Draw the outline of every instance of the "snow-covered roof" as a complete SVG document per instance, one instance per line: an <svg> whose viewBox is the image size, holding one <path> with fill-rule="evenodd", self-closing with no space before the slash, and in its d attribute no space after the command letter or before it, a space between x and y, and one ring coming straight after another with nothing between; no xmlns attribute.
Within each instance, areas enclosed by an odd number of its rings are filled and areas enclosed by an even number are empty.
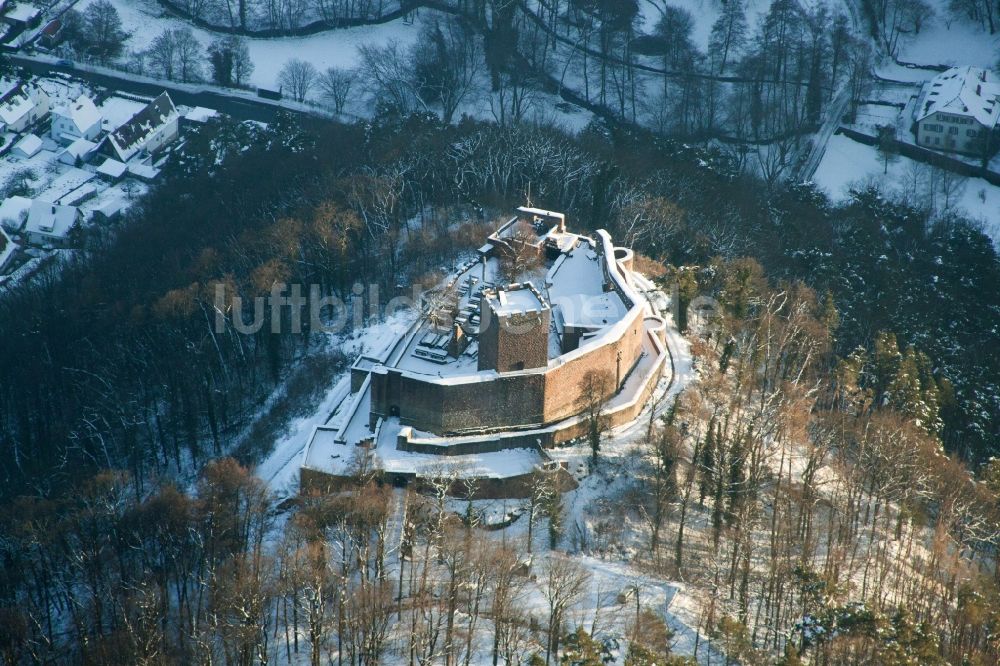
<svg viewBox="0 0 1000 666"><path fill-rule="evenodd" d="M977 122L987 127L993 127L1000 116L1000 83L991 71L977 67L968 66L951 68L943 72L926 84L916 109L916 118L918 122L938 112L974 118Z"/></svg>
<svg viewBox="0 0 1000 666"><path fill-rule="evenodd" d="M88 199L93 197L97 192L96 187L90 183L85 183L60 199L58 203L64 205L75 206Z"/></svg>
<svg viewBox="0 0 1000 666"><path fill-rule="evenodd" d="M96 174L90 171L75 167L71 167L63 170L61 174L54 180L38 195L41 199L49 201L57 201L85 183L97 177Z"/></svg>
<svg viewBox="0 0 1000 666"><path fill-rule="evenodd" d="M122 177L125 173L127 169L125 164L112 158L107 158L96 170L98 174L104 175L116 179Z"/></svg>
<svg viewBox="0 0 1000 666"><path fill-rule="evenodd" d="M77 219L78 209L73 206L65 206L37 199L32 201L25 230L30 233L42 234L57 238L65 237L74 225Z"/></svg>
<svg viewBox="0 0 1000 666"><path fill-rule="evenodd" d="M122 97L118 95L112 95L104 100L99 106L99 110L103 118L102 124L105 129L112 131L128 122L131 118L144 109L147 103L128 98Z"/></svg>
<svg viewBox="0 0 1000 666"><path fill-rule="evenodd" d="M547 304L543 301L531 283L509 285L506 289L499 289L495 294L488 297L491 309L499 315L522 314L533 312L539 312L548 308Z"/></svg>
<svg viewBox="0 0 1000 666"><path fill-rule="evenodd" d="M218 112L213 109L202 107L194 107L185 114L184 118L189 121L201 123L205 123L210 119L217 116Z"/></svg>
<svg viewBox="0 0 1000 666"><path fill-rule="evenodd" d="M20 230L23 223L22 216L31 208L32 200L22 196L17 195L6 198L0 205L0 225L13 230Z"/></svg>
<svg viewBox="0 0 1000 666"><path fill-rule="evenodd" d="M9 11L4 14L4 18L13 21L27 23L41 12L40 8L32 4L24 2L19 2Z"/></svg>
<svg viewBox="0 0 1000 666"><path fill-rule="evenodd" d="M127 167L128 172L138 178L145 180L154 180L159 175L160 170L148 164L136 163L129 163Z"/></svg>
<svg viewBox="0 0 1000 666"><path fill-rule="evenodd" d="M126 208L127 204L122 198L117 196L115 197L111 197L100 203L100 205L94 208L94 211L100 213L109 219Z"/></svg>
<svg viewBox="0 0 1000 666"><path fill-rule="evenodd" d="M0 98L0 120L9 125L17 122L26 115L32 111L37 103L35 97L38 94L31 91L22 83L19 82Z"/></svg>
<svg viewBox="0 0 1000 666"><path fill-rule="evenodd" d="M158 129L178 117L178 112L167 92L163 92L156 98L124 124L111 133L108 138L120 158L126 161L141 149L146 140Z"/></svg>
<svg viewBox="0 0 1000 666"><path fill-rule="evenodd" d="M82 134L94 125L101 122L101 114L95 105L92 99L85 94L81 94L77 99L68 104L58 106L52 110L52 113L70 119L76 129L77 133Z"/></svg>
<svg viewBox="0 0 1000 666"><path fill-rule="evenodd" d="M34 156L36 154L42 149L43 143L42 139L34 134L29 133L16 143L13 148L28 157Z"/></svg>
<svg viewBox="0 0 1000 666"><path fill-rule="evenodd" d="M74 158L82 157L93 151L97 146L97 144L84 138L78 138L65 148L64 152L69 154Z"/></svg>

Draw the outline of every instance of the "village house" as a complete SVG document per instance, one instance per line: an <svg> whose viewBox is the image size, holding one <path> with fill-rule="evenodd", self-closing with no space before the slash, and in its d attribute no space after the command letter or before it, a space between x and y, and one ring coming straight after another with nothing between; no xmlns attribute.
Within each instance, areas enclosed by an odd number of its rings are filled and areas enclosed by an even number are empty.
<svg viewBox="0 0 1000 666"><path fill-rule="evenodd" d="M1000 114L1000 82L991 71L977 67L953 67L941 73L925 84L914 108L913 117L917 145L929 148L982 157L991 155L997 146L994 136Z"/></svg>
<svg viewBox="0 0 1000 666"><path fill-rule="evenodd" d="M664 372L669 372L665 322L644 295L652 286L634 271L632 250L613 246L610 235L602 230L589 237L568 231L564 214L523 207L445 284L421 297L420 316L404 335L382 352L358 357L351 370L352 393L346 415L339 425L317 427L306 449L301 470L301 485L309 492L329 487L349 473L356 456L369 457L394 483L423 478L444 461L475 470L480 497L519 497L537 471L555 464L545 450L587 434L587 410L602 404L602 423L615 427L635 420Z"/></svg>
<svg viewBox="0 0 1000 666"><path fill-rule="evenodd" d="M50 49L55 47L63 40L64 28L62 20L57 18L50 21L39 33L39 42L41 46Z"/></svg>
<svg viewBox="0 0 1000 666"><path fill-rule="evenodd" d="M58 159L61 163L72 166L87 162L99 146L97 144L84 138L78 138L58 153Z"/></svg>
<svg viewBox="0 0 1000 666"><path fill-rule="evenodd" d="M14 154L24 158L31 158L43 149L43 140L34 134L30 133L25 135L13 146L12 151Z"/></svg>
<svg viewBox="0 0 1000 666"><path fill-rule="evenodd" d="M45 92L33 85L18 82L0 97L0 131L22 132L46 116L49 110L49 100Z"/></svg>
<svg viewBox="0 0 1000 666"><path fill-rule="evenodd" d="M63 144L69 144L81 138L90 141L94 141L100 136L102 125L102 116L92 100L87 95L80 95L77 99L70 103L54 107L51 112L52 118L50 133L51 138Z"/></svg>
<svg viewBox="0 0 1000 666"><path fill-rule="evenodd" d="M111 183L117 183L123 178L127 170L127 166L123 163L112 158L108 157L97 167L96 172L99 177Z"/></svg>
<svg viewBox="0 0 1000 666"><path fill-rule="evenodd" d="M50 245L58 247L68 245L70 238L70 234L80 221L81 213L77 207L57 204L35 198L31 203L23 232L28 242L37 245Z"/></svg>
<svg viewBox="0 0 1000 666"><path fill-rule="evenodd" d="M20 0L15 3L4 3L0 20L9 25L16 28L24 28L38 25L42 14L42 9L31 3Z"/></svg>
<svg viewBox="0 0 1000 666"><path fill-rule="evenodd" d="M103 145L106 154L121 162L127 162L137 154L155 154L179 136L179 114L168 94L163 92L129 120L109 134Z"/></svg>

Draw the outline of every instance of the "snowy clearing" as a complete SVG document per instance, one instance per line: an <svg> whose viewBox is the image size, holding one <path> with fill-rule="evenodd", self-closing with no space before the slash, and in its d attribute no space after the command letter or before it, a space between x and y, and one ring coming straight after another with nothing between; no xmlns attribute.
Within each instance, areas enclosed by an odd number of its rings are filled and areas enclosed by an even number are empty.
<svg viewBox="0 0 1000 666"><path fill-rule="evenodd" d="M901 61L924 65L943 65L956 66L969 65L992 68L996 61L996 50L1000 37L991 34L981 26L965 18L956 19L947 0L929 0L929 4L933 7L935 14L918 34L907 36L900 45L898 57Z"/></svg>
<svg viewBox="0 0 1000 666"><path fill-rule="evenodd" d="M906 194L912 190L914 181L921 179L921 172L930 168L924 164L899 155L893 157L888 164L888 172L884 174L885 166L876 149L840 135L831 138L822 161L813 179L816 184L835 200L843 200L847 198L849 188L873 183L888 193ZM982 221L985 233L991 237L996 245L1000 245L1000 189L980 178L967 178L961 188L954 205L956 209L972 219ZM936 207L943 205L938 201Z"/></svg>
<svg viewBox="0 0 1000 666"><path fill-rule="evenodd" d="M277 87L278 74L288 59L299 58L308 61L321 71L331 66L353 67L358 63L357 48L361 45L382 46L393 42L404 48L415 40L417 33L412 24L401 19L377 26L369 26L325 32L306 37L296 38L246 39L254 66L250 84L260 87ZM166 29L190 28L203 47L208 47L219 35L191 25L181 19L170 16L153 0L112 0L121 17L124 29L130 36L126 44L129 51L138 52L147 49L153 40ZM96 0L82 0L75 9L82 12Z"/></svg>

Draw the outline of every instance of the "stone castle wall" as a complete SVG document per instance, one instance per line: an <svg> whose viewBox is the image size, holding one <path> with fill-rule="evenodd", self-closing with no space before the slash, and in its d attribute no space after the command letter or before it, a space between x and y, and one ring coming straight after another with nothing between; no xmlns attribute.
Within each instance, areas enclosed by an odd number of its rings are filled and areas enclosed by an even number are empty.
<svg viewBox="0 0 1000 666"><path fill-rule="evenodd" d="M627 272L632 262L632 252L623 248L614 249L606 232L599 232L595 250L604 258L603 269L607 287L616 291L630 309L625 318L603 336L600 343L588 348L587 343L580 349L560 357L561 361L547 368L549 311L544 311L544 325L532 327L524 334L507 334L502 329L502 318L485 316L484 327L479 344L480 368L484 359L492 359L501 374L493 375L482 373L448 379L407 373L382 366L372 372L371 418L398 416L401 424L440 435L548 425L579 414L583 410L580 401L581 385L586 374L594 369L606 371L609 376L607 399L617 392L616 375L622 380L642 354L645 329L643 308L634 302ZM529 359L540 366L531 371L531 364L526 364ZM538 319L538 312L529 316Z"/></svg>
<svg viewBox="0 0 1000 666"><path fill-rule="evenodd" d="M643 313L637 309L630 313L621 336L571 357L566 361L543 371L529 371L490 376L471 376L471 380L440 381L432 377L424 378L392 369L380 368L372 373L372 418L398 416L401 423L425 431L442 434L550 424L580 413L580 386L586 373L594 369L605 369L610 376L608 396L613 395L618 351L622 352L620 366L622 379L642 353Z"/></svg>
<svg viewBox="0 0 1000 666"><path fill-rule="evenodd" d="M545 379L543 373L521 373L513 375L499 375L485 381L456 383L436 382L389 369L385 374L373 374L372 389L372 413L378 416L399 416L401 423L422 430L441 434L455 432L542 423L545 388Z"/></svg>
<svg viewBox="0 0 1000 666"><path fill-rule="evenodd" d="M583 411L580 403L581 385L587 372L594 370L604 371L609 374L608 393L604 398L608 398L616 392L615 382L619 351L621 352L620 371L622 380L638 359L642 352L644 331L643 314L637 310L630 313L631 319L621 336L571 359L549 370L546 374L545 404L543 412L546 424L567 418Z"/></svg>

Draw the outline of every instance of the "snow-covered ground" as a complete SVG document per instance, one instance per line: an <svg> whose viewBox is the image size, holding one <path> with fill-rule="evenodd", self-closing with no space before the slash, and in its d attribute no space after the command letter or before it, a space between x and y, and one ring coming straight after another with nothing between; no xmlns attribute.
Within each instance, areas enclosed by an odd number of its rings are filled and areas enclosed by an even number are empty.
<svg viewBox="0 0 1000 666"><path fill-rule="evenodd" d="M298 492L297 483L298 470L302 463L302 455L315 426L331 423L338 424L343 415L345 400L350 394L350 374L348 370L335 384L331 385L313 414L297 419L289 425L281 439L277 441L270 455L256 467L255 473L270 485L273 491L282 497L289 497ZM386 320L350 334L336 337L334 341L350 359L362 353L379 353L398 338L412 322L413 312L404 311Z"/></svg>
<svg viewBox="0 0 1000 666"><path fill-rule="evenodd" d="M361 45L382 46L393 42L404 48L415 40L417 32L413 26L401 19L381 25L330 31L306 37L294 38L246 39L254 67L251 84L260 87L277 87L278 74L288 59L297 58L311 62L320 72L331 66L354 67L358 62L357 47ZM133 52L145 51L155 38L167 29L189 27L203 47L207 47L219 36L169 15L153 0L111 0L121 16L124 30L130 34L126 47ZM96 0L82 0L75 8L81 12ZM202 66L208 69L207 59Z"/></svg>
<svg viewBox="0 0 1000 666"><path fill-rule="evenodd" d="M254 69L248 83L253 87L278 88L280 71L289 60L296 58L310 62L320 73L329 67L354 68L360 63L359 46L382 46L394 44L405 51L416 41L420 18L431 14L436 10L422 8L411 13L410 17L378 25L332 30L305 37L261 38L246 38ZM121 16L124 30L129 34L121 64L134 65L134 54L147 50L153 41L166 29L188 28L205 49L221 35L192 25L167 13L153 0L110 0ZM558 96L548 92L533 91L526 119L538 123L558 126L575 133L592 121L593 113L563 102ZM484 71L474 92L457 108L455 119L464 115L485 120L494 120L492 105L487 98L488 80ZM348 115L365 116L370 114L368 91L359 82L352 91L345 110ZM314 104L320 101L318 88L307 95L307 102ZM202 64L202 78L209 79L211 74L207 58ZM75 8L82 12L96 0L81 0ZM286 98L281 104L302 107ZM140 74L151 77L155 72L147 71ZM172 86L185 86L173 81Z"/></svg>
<svg viewBox="0 0 1000 666"><path fill-rule="evenodd" d="M813 178L814 182L836 201L847 198L849 188L875 183L886 192L912 197L915 190L921 197L930 195L919 182L926 182L929 166L899 155L890 160L887 171L878 151L873 147L856 142L842 135L837 135L831 138L822 161ZM954 197L955 207L969 217L983 221L984 230L993 240L1000 247L1000 189L980 178L970 178L965 180ZM935 207L939 209L946 203L939 192L935 197Z"/></svg>
<svg viewBox="0 0 1000 666"><path fill-rule="evenodd" d="M996 64L997 47L1000 42L1000 36L992 35L977 24L965 19L954 20L945 0L931 0L931 5L935 6L936 16L917 34L909 36L902 41L899 50L898 57L901 61L924 65L944 65L955 66L970 65L991 68Z"/></svg>

